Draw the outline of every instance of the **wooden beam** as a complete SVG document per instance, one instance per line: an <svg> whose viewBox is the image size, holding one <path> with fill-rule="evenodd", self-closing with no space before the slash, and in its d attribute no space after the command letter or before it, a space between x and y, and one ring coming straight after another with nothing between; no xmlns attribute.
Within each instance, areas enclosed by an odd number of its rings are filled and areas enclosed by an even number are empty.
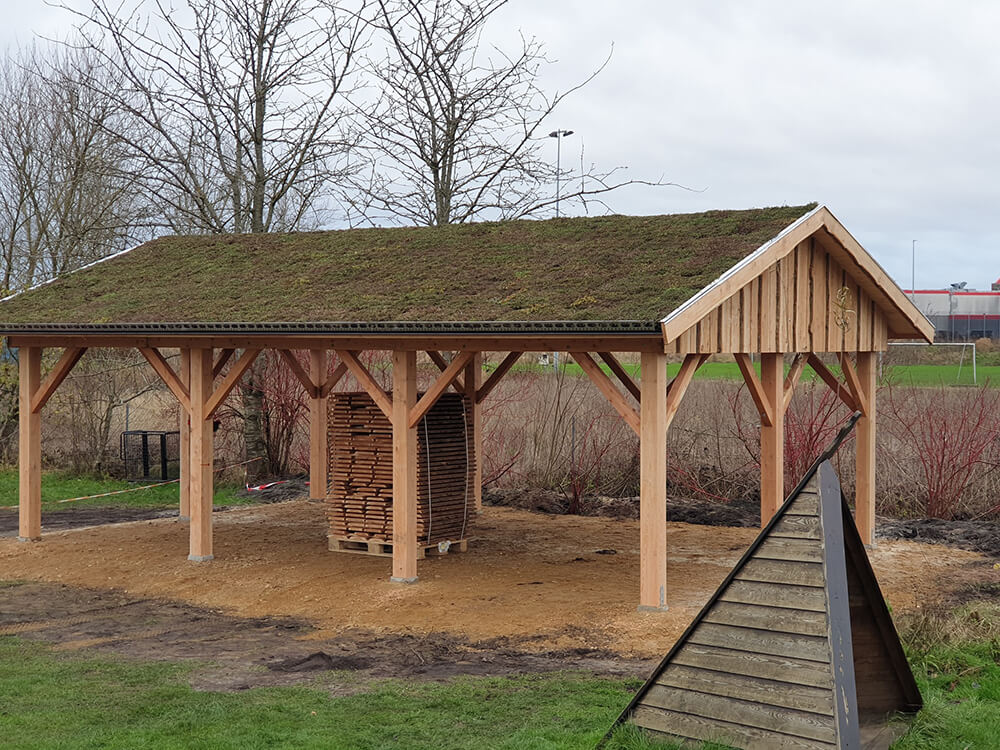
<svg viewBox="0 0 1000 750"><path fill-rule="evenodd" d="M335 387L348 371L347 366L342 360L330 374L320 390L320 398L326 399Z"/></svg>
<svg viewBox="0 0 1000 750"><path fill-rule="evenodd" d="M43 407L61 384L86 351L84 347L72 347L65 350L56 364L42 383L32 398L31 403L31 412L40 413Z"/></svg>
<svg viewBox="0 0 1000 750"><path fill-rule="evenodd" d="M667 422L667 392L666 355L642 353L641 357L640 402L641 419L640 450L640 610L666 610L666 560L667 556L666 533L666 474Z"/></svg>
<svg viewBox="0 0 1000 750"><path fill-rule="evenodd" d="M845 382L857 406L857 409L867 416L869 411L865 391L859 379L859 377L847 352L839 352L838 357Z"/></svg>
<svg viewBox="0 0 1000 750"><path fill-rule="evenodd" d="M734 353L734 357L746 384L750 395L756 407L760 417L762 426L770 427L774 425L775 417L774 410L765 392L760 379L750 360L749 354L743 353Z"/></svg>
<svg viewBox="0 0 1000 750"><path fill-rule="evenodd" d="M612 352L597 352L601 358L618 378L625 387L638 402L641 398L641 393L639 387Z"/></svg>
<svg viewBox="0 0 1000 750"><path fill-rule="evenodd" d="M814 371L841 400L847 407L853 411L860 410L857 403L847 387L842 383L838 379L826 366L815 353L808 354L808 364Z"/></svg>
<svg viewBox="0 0 1000 750"><path fill-rule="evenodd" d="M473 357L473 352L463 352L454 359L414 406L409 418L409 427L416 427L454 380L464 369Z"/></svg>
<svg viewBox="0 0 1000 750"><path fill-rule="evenodd" d="M223 369L235 352L235 348L223 348L220 352L213 367L213 378L217 378L221 373Z"/></svg>
<svg viewBox="0 0 1000 750"><path fill-rule="evenodd" d="M206 418L211 418L238 383L247 370L251 367L261 352L261 349L246 349L229 370L223 380L210 396L205 406Z"/></svg>
<svg viewBox="0 0 1000 750"><path fill-rule="evenodd" d="M691 354L692 360L692 364L688 366L694 368L690 373L692 377L703 364L708 361L711 355L706 353ZM678 375L668 382L667 389L668 397L670 392L681 373L680 369ZM688 361L687 354L685 359L682 363L681 369L685 369L683 363ZM690 382L688 379L688 383L684 385L685 390Z"/></svg>
<svg viewBox="0 0 1000 750"><path fill-rule="evenodd" d="M18 540L23 541L35 541L41 539L41 414L31 408L34 396L38 393L41 382L41 347L21 347L18 352L19 380L19 524Z"/></svg>
<svg viewBox="0 0 1000 750"><path fill-rule="evenodd" d="M156 348L146 347L139 347L139 350L168 388L187 411L190 412L191 407L188 389L183 383L170 365Z"/></svg>
<svg viewBox="0 0 1000 750"><path fill-rule="evenodd" d="M179 476L180 493L179 514L182 519L189 520L190 516L190 478L191 474L190 453L190 438L191 430L190 415L187 409L180 405L179 427L180 437ZM191 350L183 347L180 351L180 365L179 378L186 389L190 392Z"/></svg>
<svg viewBox="0 0 1000 750"><path fill-rule="evenodd" d="M486 380L477 392L476 399L476 403L482 403L489 394L517 361L523 352L514 351L508 354Z"/></svg>
<svg viewBox="0 0 1000 750"><path fill-rule="evenodd" d="M708 354L687 354L681 364L681 368L667 386L667 409L666 418L668 431L673 422L683 398L695 374L708 358Z"/></svg>
<svg viewBox="0 0 1000 750"><path fill-rule="evenodd" d="M795 389L800 379L808 360L807 356L803 352L795 355L792 363L784 382L784 391L782 407L783 411L787 411Z"/></svg>
<svg viewBox="0 0 1000 750"><path fill-rule="evenodd" d="M784 362L782 353L761 354L761 394L770 409L771 417L770 424L761 424L761 491L760 495L762 527L767 524L784 501L784 411L781 407L783 400Z"/></svg>
<svg viewBox="0 0 1000 750"><path fill-rule="evenodd" d="M640 435L640 414L626 399L618 388L587 352L571 352L570 353L590 379L635 433Z"/></svg>
<svg viewBox="0 0 1000 750"><path fill-rule="evenodd" d="M393 389L391 411L391 419L393 427L393 529L392 582L413 583L417 581L417 459L417 430L410 425L410 416L417 402L416 365L416 351L395 350L393 354Z"/></svg>
<svg viewBox="0 0 1000 750"><path fill-rule="evenodd" d="M665 414L666 428L668 429L679 408L681 402L696 372L707 359L709 355L701 354L687 354L677 375L667 386Z"/></svg>
<svg viewBox="0 0 1000 750"><path fill-rule="evenodd" d="M313 382L309 375L302 366L292 351L287 349L279 349L278 352L281 357L286 363L293 374L303 386L310 398L316 398L319 394L319 386Z"/></svg>
<svg viewBox="0 0 1000 750"><path fill-rule="evenodd" d="M482 445L482 407L477 401L477 393L481 386L482 374L482 354L477 352L467 366L464 379L465 395L467 403L466 408L470 409L469 420L472 426L474 468L473 489L475 508L477 513L482 511Z"/></svg>
<svg viewBox="0 0 1000 750"><path fill-rule="evenodd" d="M388 419L393 420L393 410L392 399L381 387L357 357L357 352L346 350L337 350L337 355L359 382L362 387L371 397Z"/></svg>
<svg viewBox="0 0 1000 750"><path fill-rule="evenodd" d="M199 562L213 559L212 513L214 488L213 423L207 407L212 391L213 353L211 349L194 349L191 354L190 400L191 406L191 460L189 546L188 560Z"/></svg>
<svg viewBox="0 0 1000 750"><path fill-rule="evenodd" d="M877 354L873 352L857 352L857 374L859 386L864 402L868 407L856 424L856 476L855 521L862 542L866 545L873 545L875 524L876 466L876 415L875 402L876 394Z"/></svg>
<svg viewBox="0 0 1000 750"><path fill-rule="evenodd" d="M329 458L327 430L328 426L327 399L320 388L317 394L310 399L310 460L309 464L310 484L310 499L323 501L327 495ZM309 376L313 383L322 383L327 376L327 350L310 350L310 369ZM340 364L346 372L346 365Z"/></svg>
<svg viewBox="0 0 1000 750"><path fill-rule="evenodd" d="M431 350L426 352L429 357L436 366L443 372L447 369L449 363L448 362L441 353L435 350ZM463 382L460 378L456 378L451 384L454 390L459 393L465 393L465 387Z"/></svg>

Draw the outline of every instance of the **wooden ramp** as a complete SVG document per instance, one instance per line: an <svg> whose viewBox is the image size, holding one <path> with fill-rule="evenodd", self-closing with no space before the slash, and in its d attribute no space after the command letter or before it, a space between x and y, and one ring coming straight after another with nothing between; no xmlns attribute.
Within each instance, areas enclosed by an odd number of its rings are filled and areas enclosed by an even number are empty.
<svg viewBox="0 0 1000 750"><path fill-rule="evenodd" d="M618 719L676 739L718 742L739 748L773 750L784 748L864 748L892 713L918 711L922 701L876 579L829 459L853 425L852 421L829 450L816 462Z"/></svg>

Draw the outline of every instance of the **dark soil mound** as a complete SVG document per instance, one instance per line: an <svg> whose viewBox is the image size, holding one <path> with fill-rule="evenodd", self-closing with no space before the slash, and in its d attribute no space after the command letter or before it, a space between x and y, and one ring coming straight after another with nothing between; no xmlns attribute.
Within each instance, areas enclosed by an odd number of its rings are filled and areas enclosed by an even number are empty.
<svg viewBox="0 0 1000 750"><path fill-rule="evenodd" d="M674 498L667 499L667 516L670 521L712 526L751 527L758 526L760 521L759 506L755 500L741 500L726 502L708 499ZM484 503L488 505L508 507L554 514L566 514L571 512L571 502L564 494L543 490L492 490L484 493ZM618 518L639 518L639 497L584 496L579 502L578 515Z"/></svg>
<svg viewBox="0 0 1000 750"><path fill-rule="evenodd" d="M993 557L1000 557L1000 523L961 520L921 519L896 519L879 517L876 526L876 538L889 540L902 539L946 545L974 551Z"/></svg>

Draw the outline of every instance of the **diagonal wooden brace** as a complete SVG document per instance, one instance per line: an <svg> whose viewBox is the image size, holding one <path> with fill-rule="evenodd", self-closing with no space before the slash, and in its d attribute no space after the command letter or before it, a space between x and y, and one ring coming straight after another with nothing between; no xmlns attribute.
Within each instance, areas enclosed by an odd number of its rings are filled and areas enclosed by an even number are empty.
<svg viewBox="0 0 1000 750"><path fill-rule="evenodd" d="M574 351L570 353L590 379L635 433L640 435L640 414L626 399L619 389L587 352Z"/></svg>
<svg viewBox="0 0 1000 750"><path fill-rule="evenodd" d="M183 383L180 378L170 365L156 348L148 347L139 347L139 350L188 413L191 413L191 403L188 389Z"/></svg>
<svg viewBox="0 0 1000 750"><path fill-rule="evenodd" d="M279 349L278 352L281 357L286 363L293 374L303 386L310 398L317 398L319 394L319 387L315 384L291 350L283 349Z"/></svg>
<svg viewBox="0 0 1000 750"><path fill-rule="evenodd" d="M481 386L477 393L476 400L477 404L482 403L489 394L496 386L504 376L513 366L521 356L523 352L511 352L502 361Z"/></svg>
<svg viewBox="0 0 1000 750"><path fill-rule="evenodd" d="M748 354L744 353L735 353L734 357L760 416L762 426L769 427L773 426L775 421L775 409L782 405L772 404L767 395Z"/></svg>
<svg viewBox="0 0 1000 750"><path fill-rule="evenodd" d="M245 373L249 369L260 354L261 349L247 349L237 360L221 382L208 399L205 406L205 418L211 418Z"/></svg>
<svg viewBox="0 0 1000 750"><path fill-rule="evenodd" d="M424 394L410 411L409 420L409 427L415 427L433 406L448 387L465 368L475 355L473 351L465 351L455 358L434 383Z"/></svg>
<svg viewBox="0 0 1000 750"><path fill-rule="evenodd" d="M851 411L856 411L860 410L857 402L849 390L826 366L818 357L815 353L808 354L808 364L827 385L841 400Z"/></svg>
<svg viewBox="0 0 1000 750"><path fill-rule="evenodd" d="M624 368L612 352L598 352L599 355L626 388L639 403L641 400L641 393L638 385Z"/></svg>
<svg viewBox="0 0 1000 750"><path fill-rule="evenodd" d="M31 398L30 411L34 414L38 414L68 375L86 351L86 347L72 347L66 349L55 366Z"/></svg>
<svg viewBox="0 0 1000 750"><path fill-rule="evenodd" d="M357 357L357 352L345 350L337 350L336 353L389 420L393 419L392 399L381 387Z"/></svg>
<svg viewBox="0 0 1000 750"><path fill-rule="evenodd" d="M434 364L443 372L447 369L448 363L444 357L440 352L433 350L428 350L427 354ZM456 392L464 394L465 390L464 384L461 378L456 378L451 384L451 386Z"/></svg>

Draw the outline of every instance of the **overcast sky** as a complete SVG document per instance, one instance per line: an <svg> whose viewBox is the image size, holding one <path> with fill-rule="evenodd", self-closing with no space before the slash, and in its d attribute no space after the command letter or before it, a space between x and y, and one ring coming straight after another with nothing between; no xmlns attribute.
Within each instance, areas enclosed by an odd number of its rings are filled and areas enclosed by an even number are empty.
<svg viewBox="0 0 1000 750"><path fill-rule="evenodd" d="M672 2L664 0L512 0L490 32L507 44L514 29L544 41L553 64L544 73L548 90L564 89L598 66L614 43L613 59L600 77L566 103L549 127L574 130L563 145L563 164L579 163L581 142L588 161L603 167L627 165L631 176L680 182L706 191L694 194L673 188L629 188L609 199L616 213L648 214L819 202L826 205L904 288L910 285L911 240L917 240L917 286L935 288L959 281L983 289L1000 276L1000 235L994 216L1000 203L1000 55L996 40L1000 25L1000 3L986 0L925 1L905 0L814 2L731 0ZM61 35L70 29L69 17L39 0L2 0L6 23L0 26L0 44L27 43L36 34Z"/></svg>

